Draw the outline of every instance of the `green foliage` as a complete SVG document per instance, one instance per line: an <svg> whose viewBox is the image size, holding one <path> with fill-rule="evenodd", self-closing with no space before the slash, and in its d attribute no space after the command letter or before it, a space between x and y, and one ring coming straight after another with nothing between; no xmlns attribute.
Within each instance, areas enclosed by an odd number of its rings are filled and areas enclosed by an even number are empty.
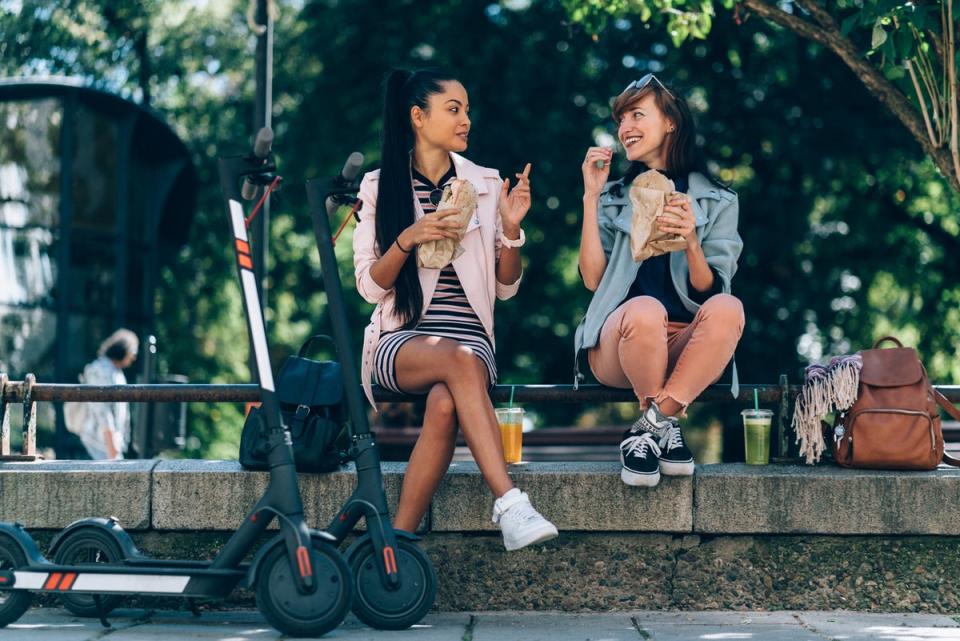
<svg viewBox="0 0 960 641"><path fill-rule="evenodd" d="M620 19L635 16L643 23L651 23L657 26L663 26L675 46L679 46L688 39L703 40L707 38L715 15L714 2L709 0L560 0L573 23L581 23L595 38L607 27L609 18ZM730 10L735 4L735 0L718 0L717 5Z"/></svg>

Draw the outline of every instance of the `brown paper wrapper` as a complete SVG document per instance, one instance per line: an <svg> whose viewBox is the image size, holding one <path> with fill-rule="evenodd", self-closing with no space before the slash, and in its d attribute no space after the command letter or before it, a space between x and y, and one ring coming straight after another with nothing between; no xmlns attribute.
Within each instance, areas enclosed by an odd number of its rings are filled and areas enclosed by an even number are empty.
<svg viewBox="0 0 960 641"><path fill-rule="evenodd" d="M468 223L475 213L477 206L477 193L473 185L467 180L455 179L446 186L440 202L437 207L437 212L456 208L460 212L451 216L445 220L454 219L458 224L458 236L456 240L448 238L423 243L418 246L417 253L418 267L441 269L445 267L464 252L460 243L464 236Z"/></svg>
<svg viewBox="0 0 960 641"><path fill-rule="evenodd" d="M685 249L686 241L679 235L662 233L657 230L656 219L663 212L668 196L675 191L673 182L656 170L649 170L635 177L629 189L629 195L632 205L631 238L631 250L635 261L639 262L648 258L662 254Z"/></svg>

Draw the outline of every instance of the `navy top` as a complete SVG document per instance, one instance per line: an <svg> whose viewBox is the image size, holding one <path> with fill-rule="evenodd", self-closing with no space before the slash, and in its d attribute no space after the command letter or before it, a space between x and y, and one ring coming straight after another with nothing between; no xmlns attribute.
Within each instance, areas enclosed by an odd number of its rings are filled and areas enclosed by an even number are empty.
<svg viewBox="0 0 960 641"><path fill-rule="evenodd" d="M666 309L669 321L691 323L694 316L683 304L672 281L670 269L670 253L665 253L645 260L641 263L635 280L629 290L625 300L635 297L645 295L653 297L660 301ZM688 290L690 298L695 302L702 304L711 296L722 291L722 282L715 271L713 286L707 292L700 292L688 281ZM687 175L677 176L666 175L674 182L675 191L686 193L688 189L688 179Z"/></svg>

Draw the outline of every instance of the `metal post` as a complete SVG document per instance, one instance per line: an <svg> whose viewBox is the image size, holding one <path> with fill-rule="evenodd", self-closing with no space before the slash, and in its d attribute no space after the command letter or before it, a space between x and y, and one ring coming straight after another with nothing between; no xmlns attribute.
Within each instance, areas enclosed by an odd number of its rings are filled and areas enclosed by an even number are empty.
<svg viewBox="0 0 960 641"><path fill-rule="evenodd" d="M117 135L116 158L116 186L114 195L116 215L115 232L115 274L114 291L115 307L113 319L114 327L122 327L127 325L129 317L129 289L128 285L129 259L129 193L129 169L131 153L131 141L134 122L132 116L117 122L116 131Z"/></svg>
<svg viewBox="0 0 960 641"><path fill-rule="evenodd" d="M73 193L73 162L76 143L76 131L77 101L75 92L68 92L63 99L63 114L60 141L59 225L60 231L57 253L56 328L56 348L55 377L58 382L65 382L70 362L70 297L74 291L72 284L71 250L74 200ZM58 456L64 456L68 453L69 438L63 419L62 412L58 412L54 445Z"/></svg>
<svg viewBox="0 0 960 641"><path fill-rule="evenodd" d="M6 457L10 455L10 433L9 416L7 412L7 403L4 393L8 380L7 374L4 373L0 375L0 457Z"/></svg>
<svg viewBox="0 0 960 641"><path fill-rule="evenodd" d="M22 431L23 435L22 452L23 456L28 460L32 460L36 458L36 403L32 396L32 388L36 380L35 375L29 372L25 378L25 390L23 404L23 422Z"/></svg>
<svg viewBox="0 0 960 641"><path fill-rule="evenodd" d="M790 450L790 409L791 405L790 390L788 382L788 378L786 374L781 374L779 378L780 398L780 406L777 415L777 456L773 458L774 462L783 463L791 461Z"/></svg>
<svg viewBox="0 0 960 641"><path fill-rule="evenodd" d="M258 132L261 128L272 124L272 73L273 51L273 21L268 6L272 0L257 0L256 23L265 29L258 35L255 58L256 67L255 78L255 97L253 131ZM268 304L267 270L269 250L270 200L266 199L255 221L255 241L254 268L260 287L261 308L266 308Z"/></svg>

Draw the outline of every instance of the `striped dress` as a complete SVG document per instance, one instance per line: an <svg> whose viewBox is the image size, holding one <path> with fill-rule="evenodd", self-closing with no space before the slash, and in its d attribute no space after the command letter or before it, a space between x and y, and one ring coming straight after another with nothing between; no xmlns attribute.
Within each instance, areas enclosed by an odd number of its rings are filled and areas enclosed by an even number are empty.
<svg viewBox="0 0 960 641"><path fill-rule="evenodd" d="M497 377L495 357L493 346L481 322L468 301L452 263L441 270L435 292L418 325L412 330L399 330L382 334L374 356L373 371L374 380L383 387L398 393L406 393L397 383L395 362L397 354L404 343L417 336L437 336L452 339L471 349L487 368L490 386L494 385ZM440 179L438 188L417 172L413 170L413 184L415 193L426 215L436 210L436 206L430 199L431 192L439 190L457 176L452 168Z"/></svg>

